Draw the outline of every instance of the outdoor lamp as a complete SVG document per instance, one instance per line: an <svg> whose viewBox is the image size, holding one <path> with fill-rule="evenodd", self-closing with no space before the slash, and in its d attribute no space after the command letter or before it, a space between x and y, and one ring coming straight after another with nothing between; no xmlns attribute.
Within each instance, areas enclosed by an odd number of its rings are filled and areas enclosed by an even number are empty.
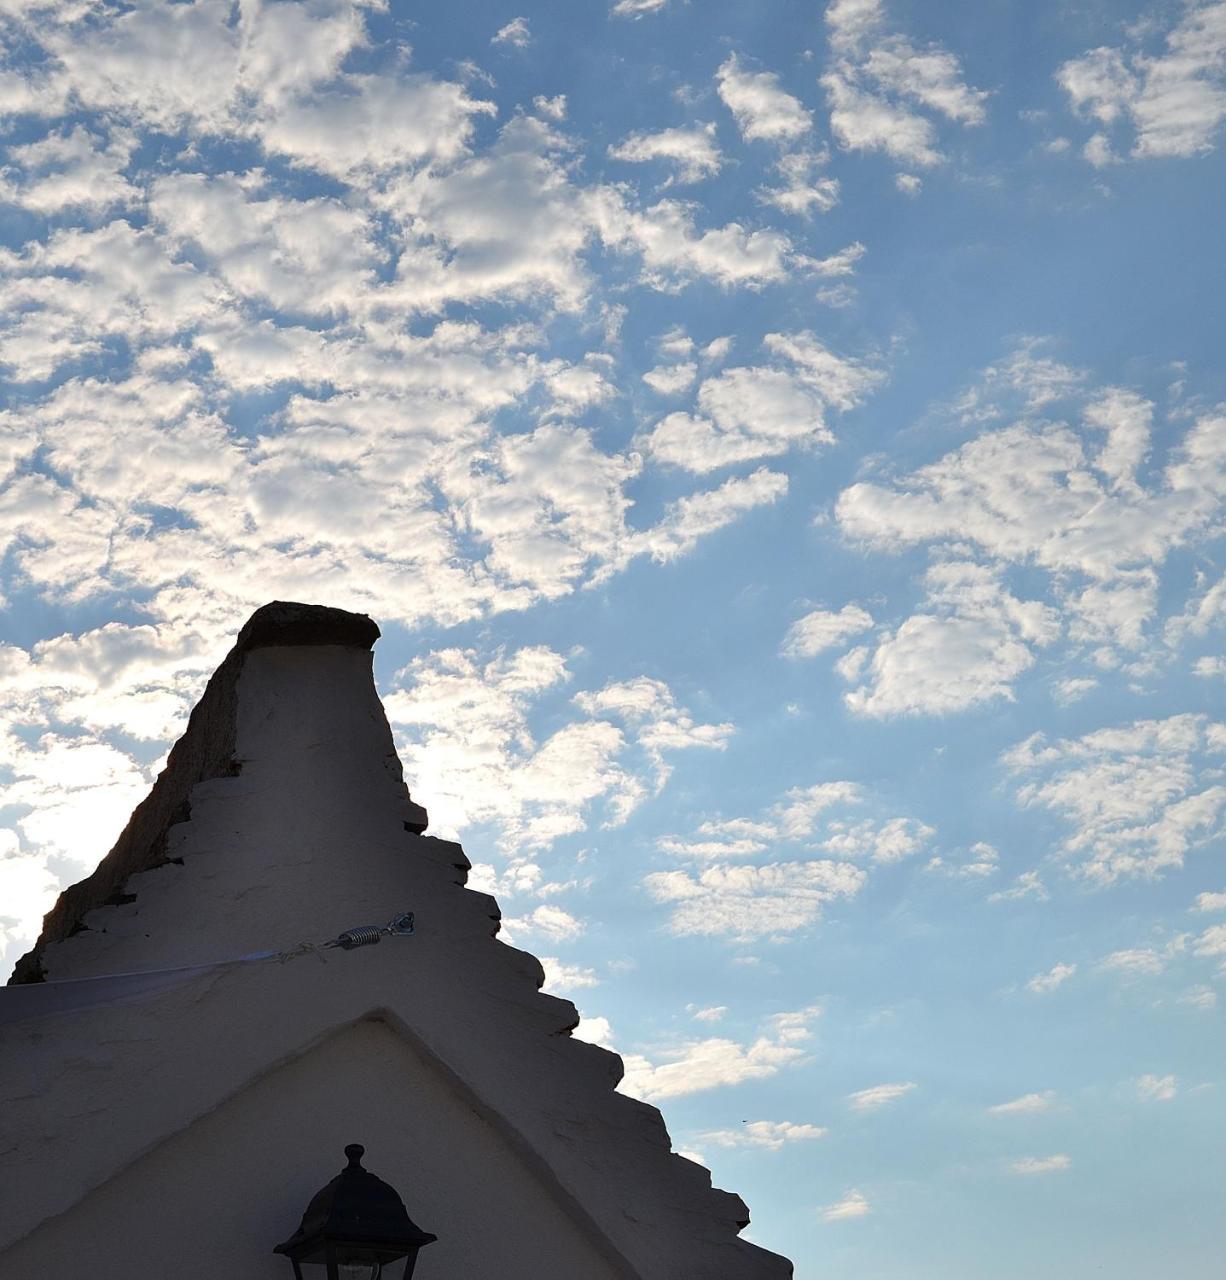
<svg viewBox="0 0 1226 1280"><path fill-rule="evenodd" d="M326 1267L327 1280L381 1280L386 1265L405 1258L404 1280L413 1275L419 1250L438 1238L419 1229L410 1218L401 1198L394 1188L360 1166L365 1147L353 1143L343 1149L349 1164L312 1198L294 1235L273 1250L290 1258L296 1280L303 1280L302 1263Z"/></svg>

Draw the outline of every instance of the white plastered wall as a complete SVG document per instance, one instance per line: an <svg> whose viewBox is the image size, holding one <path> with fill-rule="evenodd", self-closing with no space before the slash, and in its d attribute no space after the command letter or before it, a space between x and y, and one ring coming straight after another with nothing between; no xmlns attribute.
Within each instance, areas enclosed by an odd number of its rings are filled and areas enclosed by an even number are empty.
<svg viewBox="0 0 1226 1280"><path fill-rule="evenodd" d="M5 1256L6 1275L42 1280L80 1280L81 1274L191 1280L289 1280L291 1265L271 1248L293 1232L310 1197L343 1167L345 1143L359 1140L368 1148L363 1165L399 1189L416 1223L440 1237L422 1251L414 1279L539 1280L544 1276L620 1280L588 1238L506 1141L408 1042L384 1021L362 1020L259 1080L142 1158L65 1213L40 1227Z"/></svg>
<svg viewBox="0 0 1226 1280"><path fill-rule="evenodd" d="M58 1224L75 1223L97 1200L143 1184L147 1161L169 1188L179 1166L205 1219L209 1184L226 1162L194 1174L185 1162L198 1132L217 1135L210 1150L250 1152L242 1127L229 1120L277 1069L307 1080L330 1038L376 1009L414 1047L386 1055L380 1094L359 1083L364 1067L355 1032L337 1040L354 1058L334 1086L390 1125L398 1112L406 1134L419 1122L413 1073L428 1064L431 1086L477 1106L487 1127L530 1174L532 1205L524 1208L523 1227L545 1239L563 1222L616 1275L656 1280L771 1280L791 1274L787 1262L737 1238L745 1207L736 1196L711 1190L708 1172L674 1154L658 1111L613 1092L622 1070L617 1056L568 1037L577 1017L572 1004L540 994L540 963L494 940L498 910L490 897L461 888L465 860L458 846L406 831L414 816L365 650L338 645L260 647L246 654L237 686L236 752L242 773L201 783L192 790L190 820L170 828L167 853L180 861L129 878L133 902L92 911L85 932L47 947L43 959L52 980L196 963L323 938L354 924L383 922L402 909L417 912L417 934L358 951L227 970L140 1004L56 1017L7 1032L0 1046L0 1103L10 1178L0 1201L0 1276L25 1280L28 1249L62 1247ZM290 1156L262 1147L260 1187L291 1177L294 1189L277 1207L273 1239L289 1236L310 1192L337 1171L344 1142L364 1141L372 1170L399 1186L409 1172L356 1129L356 1113L334 1134L318 1130L326 1109L302 1097L301 1140ZM403 1183L411 1212L440 1237L479 1203L431 1218ZM456 1170L478 1158L456 1142ZM130 1275L101 1269L96 1280Z"/></svg>

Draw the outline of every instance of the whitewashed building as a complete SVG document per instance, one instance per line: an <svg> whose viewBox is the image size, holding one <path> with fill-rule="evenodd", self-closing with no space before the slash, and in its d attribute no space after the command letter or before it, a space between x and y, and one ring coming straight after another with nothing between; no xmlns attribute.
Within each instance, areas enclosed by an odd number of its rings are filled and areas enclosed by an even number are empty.
<svg viewBox="0 0 1226 1280"><path fill-rule="evenodd" d="M626 1280L774 1280L792 1275L788 1261L739 1238L749 1214L738 1196L711 1188L708 1171L674 1153L658 1110L614 1091L623 1069L617 1055L569 1036L578 1019L572 1003L542 994L539 961L497 941L499 911L492 897L463 888L468 863L459 845L425 836L426 814L409 796L372 678L370 649L379 632L370 618L321 607L276 603L257 611L210 682L164 772L98 871L63 894L0 1002L0 1275L6 1280L290 1280L294 1266L272 1248L295 1238L309 1201L345 1165L347 1144L365 1145L365 1166L399 1193L415 1225L435 1237L417 1256L416 1280ZM413 911L414 933L359 947L271 960L261 953ZM324 1266L303 1265L302 1275L325 1277ZM338 1275L375 1275L354 1265ZM404 1260L382 1272L400 1278Z"/></svg>

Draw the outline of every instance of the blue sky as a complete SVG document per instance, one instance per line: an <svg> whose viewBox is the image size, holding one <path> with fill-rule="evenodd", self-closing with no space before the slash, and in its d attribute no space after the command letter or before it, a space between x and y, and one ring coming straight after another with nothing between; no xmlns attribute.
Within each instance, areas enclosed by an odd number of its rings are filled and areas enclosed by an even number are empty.
<svg viewBox="0 0 1226 1280"><path fill-rule="evenodd" d="M93 5L87 0L0 0L0 367L0 700L0 935L7 967L29 944L56 891L92 869L149 785L204 682L252 608L279 597L369 611L384 628L375 668L413 789L440 834L457 834L505 913L506 937L546 958L551 988L580 1005L583 1034L624 1054L627 1089L662 1106L675 1140L751 1204L752 1238L795 1259L798 1277L1212 1276L1220 1265L1226 928L1223 518L1226 502L1226 378L1222 366L1226 4L706 3L654 0L420 7L336 1Z"/></svg>

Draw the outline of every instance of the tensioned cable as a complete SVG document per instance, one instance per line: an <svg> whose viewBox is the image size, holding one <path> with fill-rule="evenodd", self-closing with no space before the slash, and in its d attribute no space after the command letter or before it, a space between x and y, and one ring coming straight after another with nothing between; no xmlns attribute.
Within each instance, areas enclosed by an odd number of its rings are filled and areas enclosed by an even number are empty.
<svg viewBox="0 0 1226 1280"><path fill-rule="evenodd" d="M134 971L0 987L0 1026L57 1013L73 1011L150 996L207 971L243 964L277 960L280 964L311 953L326 962L325 952L332 949L352 950L378 943L385 937L411 936L415 930L414 912L402 912L382 926L367 925L355 926L322 943L304 941L286 949L257 951L238 957L161 969Z"/></svg>

